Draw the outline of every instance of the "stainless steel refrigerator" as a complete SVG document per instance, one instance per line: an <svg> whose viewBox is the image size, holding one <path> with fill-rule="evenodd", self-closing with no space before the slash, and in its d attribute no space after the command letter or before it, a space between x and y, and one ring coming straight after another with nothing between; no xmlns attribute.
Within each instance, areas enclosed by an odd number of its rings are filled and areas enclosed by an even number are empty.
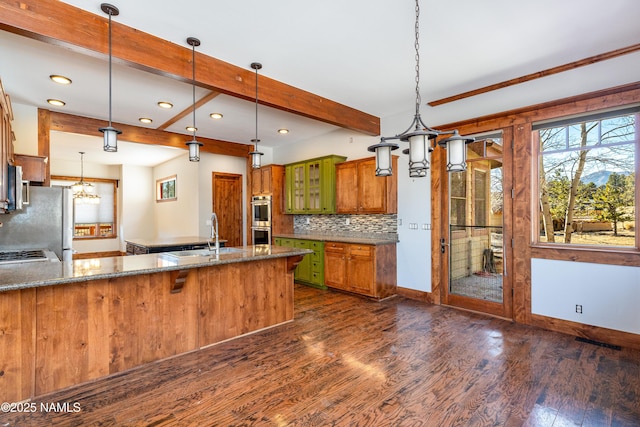
<svg viewBox="0 0 640 427"><path fill-rule="evenodd" d="M1 226L0 231L0 250L29 249L47 249L54 252L60 260L71 260L72 256L73 226L73 198L71 189L67 187L55 186L51 187L29 187L28 204L23 205L22 211L13 211L9 214L0 216Z"/></svg>

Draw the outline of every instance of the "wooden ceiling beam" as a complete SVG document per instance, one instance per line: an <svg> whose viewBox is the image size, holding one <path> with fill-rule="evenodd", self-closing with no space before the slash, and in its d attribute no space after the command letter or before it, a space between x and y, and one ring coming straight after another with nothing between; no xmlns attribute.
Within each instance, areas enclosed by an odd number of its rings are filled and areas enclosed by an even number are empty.
<svg viewBox="0 0 640 427"><path fill-rule="evenodd" d="M0 29L34 39L61 46L76 52L101 57L108 56L108 17L99 15L100 10L94 14L59 1L43 0L0 1ZM115 17L112 21L112 43L113 61L132 67L185 82L191 82L192 71L191 60L192 51L190 47L175 44L119 23ZM259 75L260 103L277 109L369 135L380 135L380 118L269 78ZM197 86L246 100L255 100L255 79L254 72L196 52L198 69Z"/></svg>
<svg viewBox="0 0 640 427"><path fill-rule="evenodd" d="M169 146L187 150L186 143L192 136L160 130L117 123L112 123L113 127L122 131L119 140L154 145ZM50 130L93 136L102 138L103 134L98 129L107 125L107 121L50 111ZM216 154L249 158L249 152L253 149L252 145L231 142L201 137L197 137L198 142L202 143L201 151Z"/></svg>
<svg viewBox="0 0 640 427"><path fill-rule="evenodd" d="M556 74L611 59L640 50L640 44L635 44L630 46L607 52L555 67L522 76L480 88L444 98L428 102L429 106L433 107L456 101L500 89Z"/></svg>

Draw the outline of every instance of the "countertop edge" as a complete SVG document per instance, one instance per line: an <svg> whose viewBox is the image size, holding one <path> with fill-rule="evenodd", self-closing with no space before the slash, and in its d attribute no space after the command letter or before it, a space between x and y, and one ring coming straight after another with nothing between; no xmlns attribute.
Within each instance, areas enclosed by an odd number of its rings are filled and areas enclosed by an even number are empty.
<svg viewBox="0 0 640 427"><path fill-rule="evenodd" d="M286 238L306 240L312 240L326 242L355 243L356 244L365 244L377 246L380 245L395 244L399 243L399 239L395 240L391 239L359 237L334 235L316 234L285 234L274 234L273 238Z"/></svg>
<svg viewBox="0 0 640 427"><path fill-rule="evenodd" d="M116 271L94 274L88 274L75 277L55 277L25 281L17 280L13 283L0 285L0 293L18 290L85 282L89 281L156 273L215 266L264 260L282 258L313 253L310 249L302 249L286 248L286 251L273 254L253 254L249 256L243 256L246 254L222 254L218 260L211 261L207 260L200 261L196 259L177 260L175 265L170 265L136 268L125 271ZM162 253L115 257L95 258L103 260L117 260L118 258L149 257L158 262L158 257L166 260ZM60 262L63 268L73 272L73 261Z"/></svg>

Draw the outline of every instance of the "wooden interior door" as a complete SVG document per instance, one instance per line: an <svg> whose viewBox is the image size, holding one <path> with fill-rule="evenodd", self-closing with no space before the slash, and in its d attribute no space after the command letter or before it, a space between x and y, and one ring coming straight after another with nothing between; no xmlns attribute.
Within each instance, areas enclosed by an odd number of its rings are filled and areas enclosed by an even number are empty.
<svg viewBox="0 0 640 427"><path fill-rule="evenodd" d="M216 172L212 172L212 212L216 213L218 220L219 238L227 240L226 246L243 246L243 240L242 192L242 175Z"/></svg>

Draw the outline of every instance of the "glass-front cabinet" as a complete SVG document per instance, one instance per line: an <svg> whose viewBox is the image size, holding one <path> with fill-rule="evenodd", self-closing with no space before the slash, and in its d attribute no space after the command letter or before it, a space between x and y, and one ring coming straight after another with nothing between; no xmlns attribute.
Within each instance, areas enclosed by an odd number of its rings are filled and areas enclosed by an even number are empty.
<svg viewBox="0 0 640 427"><path fill-rule="evenodd" d="M335 164L347 160L344 156L331 155L319 158L306 160L302 162L286 165L286 213L293 214L328 214L336 212L335 202L336 198L335 187Z"/></svg>

